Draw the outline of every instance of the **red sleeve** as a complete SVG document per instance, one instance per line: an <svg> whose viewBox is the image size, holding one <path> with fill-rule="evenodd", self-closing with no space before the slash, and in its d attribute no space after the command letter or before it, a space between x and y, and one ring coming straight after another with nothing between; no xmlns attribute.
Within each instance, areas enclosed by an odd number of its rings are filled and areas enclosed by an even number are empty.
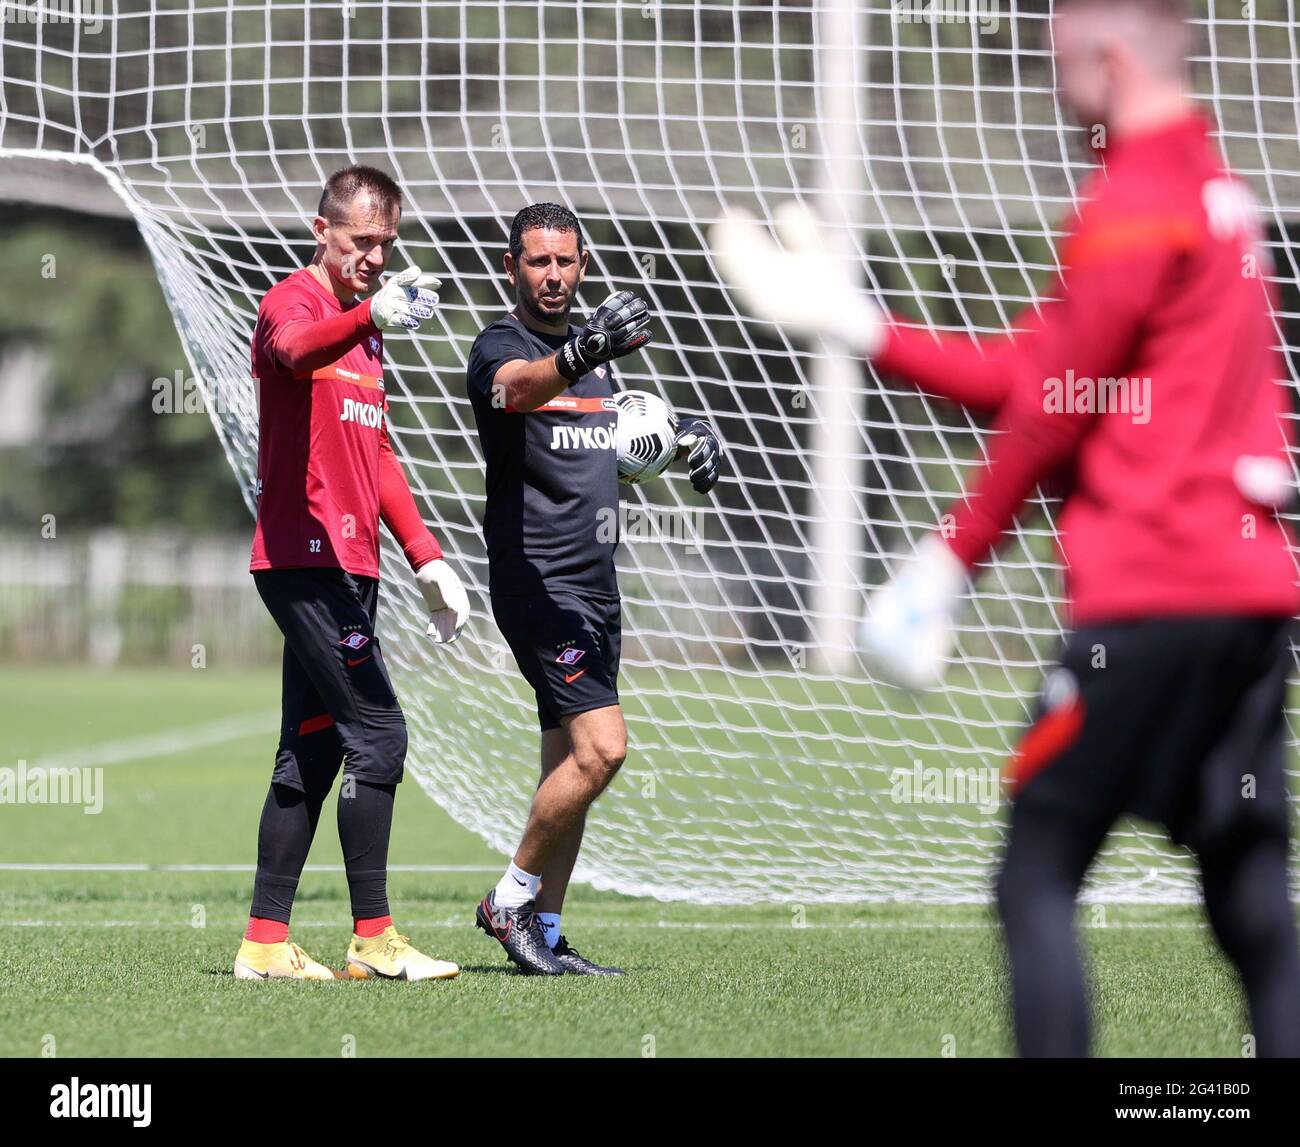
<svg viewBox="0 0 1300 1147"><path fill-rule="evenodd" d="M973 479L968 497L957 510L952 549L969 567L985 558L1035 488L1072 459L1098 415L1087 410L1076 411L1056 401L1076 379L1094 380L1114 377L1129 365L1142 322L1150 310L1175 255L1186 246L1186 220L1170 219L1168 228L1154 229L1136 241L1130 218L1090 218L1086 213L1062 255L1067 267L1055 298L1044 306L1041 321L1001 359L1010 372L1011 389L995 423L986 466ZM1123 234L1125 242L1110 241Z"/></svg>
<svg viewBox="0 0 1300 1147"><path fill-rule="evenodd" d="M276 359L286 368L295 374L308 374L315 370L332 364L376 329L371 322L371 306L369 298L357 306L324 319L311 319L304 307L291 303L267 315L269 345Z"/></svg>
<svg viewBox="0 0 1300 1147"><path fill-rule="evenodd" d="M1023 379L1003 407L994 424L986 465L973 478L966 498L954 511L953 535L949 543L953 551L968 568L982 561L1011 524L1022 505L1035 489L1073 456L1094 418L1092 414L1045 413L1041 390L1034 386L1032 379Z"/></svg>
<svg viewBox="0 0 1300 1147"><path fill-rule="evenodd" d="M1008 333L975 340L965 334L933 333L924 328L907 325L895 320L887 327L884 347L871 359L880 372L905 379L925 391L978 411L993 412L1000 407L1011 387L1011 371L1006 360L1015 353L1015 344Z"/></svg>
<svg viewBox="0 0 1300 1147"><path fill-rule="evenodd" d="M393 450L385 427L381 427L379 463L379 501L381 518L401 546L412 569L417 570L424 565L443 556L443 552L438 542L425 526L401 465Z"/></svg>

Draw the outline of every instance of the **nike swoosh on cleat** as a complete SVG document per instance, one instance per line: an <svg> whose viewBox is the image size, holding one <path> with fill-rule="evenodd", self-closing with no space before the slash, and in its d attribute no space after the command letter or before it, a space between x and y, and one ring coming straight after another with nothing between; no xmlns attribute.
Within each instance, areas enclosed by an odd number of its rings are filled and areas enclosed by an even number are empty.
<svg viewBox="0 0 1300 1147"><path fill-rule="evenodd" d="M507 917L505 931L502 935L497 929L493 912L489 909L486 897L480 904L481 919L477 920L479 927L503 943L509 938L513 925L513 921Z"/></svg>
<svg viewBox="0 0 1300 1147"><path fill-rule="evenodd" d="M354 961L354 963L360 966L368 972L370 976L381 979L404 981L408 980L407 968L403 965L397 974L387 974L372 966L361 961Z"/></svg>

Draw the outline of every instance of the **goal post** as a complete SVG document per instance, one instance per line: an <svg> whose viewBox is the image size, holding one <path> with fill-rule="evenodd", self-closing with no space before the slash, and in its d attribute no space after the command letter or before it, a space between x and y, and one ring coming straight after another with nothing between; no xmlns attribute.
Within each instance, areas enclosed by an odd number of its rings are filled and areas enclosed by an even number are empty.
<svg viewBox="0 0 1300 1147"><path fill-rule="evenodd" d="M809 603L809 638L815 667L834 674L852 671L859 589L865 573L858 558L864 547L861 514L862 460L858 442L858 396L862 386L862 366L840 347L822 346L812 370L812 390L819 398L819 415L812 424L809 460L811 496L810 561L816 576ZM865 161L861 146L858 71L867 56L862 50L863 14L855 0L827 0L817 16L820 47L818 55L818 115L824 160L817 189L820 212L843 260L857 262L853 238L864 179Z"/></svg>
<svg viewBox="0 0 1300 1147"><path fill-rule="evenodd" d="M60 160L72 187L87 172L106 180L140 227L222 446L251 506L257 427L247 348L260 295L311 256L308 222L327 173L350 162L376 162L400 180L406 203L395 266L412 261L444 278L443 305L421 334L388 340L386 374L393 439L424 514L469 585L475 615L458 643L438 648L425 639L421 600L399 549L384 540L384 643L411 730L410 776L457 819L503 853L515 845L536 779L535 710L487 608L482 465L463 375L474 334L508 308L500 261L510 217L526 202L560 200L579 214L593 247L586 305L617 287L644 292L655 314L655 343L619 366L620 383L661 393L679 412L708 416L727 445L725 474L707 499L678 474L625 492L623 699L629 722L629 761L592 816L577 877L603 889L695 902L984 901L1003 826L997 771L1023 725L1062 632L1053 507L1039 499L980 577L960 619L958 658L943 689L915 698L875 682L851 646L868 595L922 532L934 529L982 454L985 430L971 417L742 316L720 283L705 237L728 205L768 216L787 198L812 203L884 304L940 330L1000 330L1056 271L1054 241L1088 164L1081 131L1062 122L1043 36L1046 6L1019 0L826 0L800 5L658 0L344 0L124 0L111 4L0 3L0 196L23 197L8 161ZM1220 145L1259 197L1283 294L1277 335L1295 387L1297 249L1291 235L1300 214L1296 0L1267 5L1205 3L1197 8L1194 87L1219 126ZM1089 897L1185 900L1197 891L1188 859L1146 826L1119 827L1090 876Z"/></svg>

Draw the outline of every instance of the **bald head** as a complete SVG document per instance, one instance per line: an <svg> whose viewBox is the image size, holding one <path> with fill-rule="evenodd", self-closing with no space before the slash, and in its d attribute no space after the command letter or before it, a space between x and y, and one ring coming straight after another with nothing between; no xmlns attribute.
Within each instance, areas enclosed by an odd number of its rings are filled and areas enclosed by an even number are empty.
<svg viewBox="0 0 1300 1147"><path fill-rule="evenodd" d="M1062 101L1080 123L1122 127L1122 121L1150 114L1161 115L1166 107L1185 100L1183 94L1192 35L1183 0L1058 0L1051 25L1059 91Z"/></svg>

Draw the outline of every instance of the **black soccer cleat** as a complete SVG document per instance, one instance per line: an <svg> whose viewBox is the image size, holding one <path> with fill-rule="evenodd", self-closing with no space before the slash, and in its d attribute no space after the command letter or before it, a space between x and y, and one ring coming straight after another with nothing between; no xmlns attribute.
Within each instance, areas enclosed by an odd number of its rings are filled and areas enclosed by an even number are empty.
<svg viewBox="0 0 1300 1147"><path fill-rule="evenodd" d="M621 976L627 974L620 968L599 965L585 958L569 945L566 938L561 934L552 953L568 974L604 976Z"/></svg>
<svg viewBox="0 0 1300 1147"><path fill-rule="evenodd" d="M569 969L549 950L540 921L537 919L534 900L517 907L505 907L495 905L495 890L491 890L479 904L476 913L476 925L501 944L508 958L525 974L562 975Z"/></svg>

